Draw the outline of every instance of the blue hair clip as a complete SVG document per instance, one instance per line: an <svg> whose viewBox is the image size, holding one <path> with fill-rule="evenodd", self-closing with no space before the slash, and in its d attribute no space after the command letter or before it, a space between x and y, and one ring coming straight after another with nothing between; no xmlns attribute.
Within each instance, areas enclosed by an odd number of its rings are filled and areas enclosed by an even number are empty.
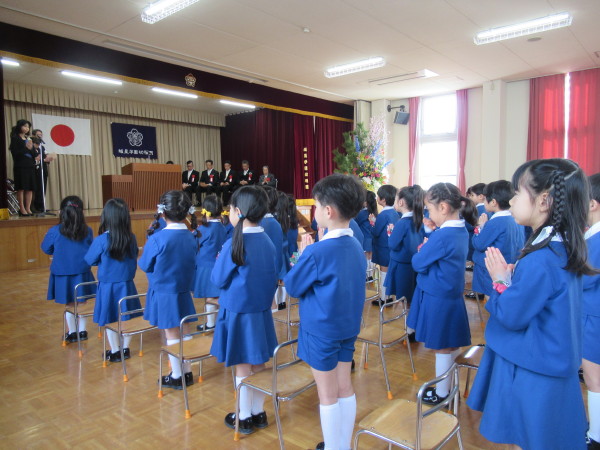
<svg viewBox="0 0 600 450"><path fill-rule="evenodd" d="M238 218L241 220L245 219L245 215L241 214L238 214Z"/></svg>

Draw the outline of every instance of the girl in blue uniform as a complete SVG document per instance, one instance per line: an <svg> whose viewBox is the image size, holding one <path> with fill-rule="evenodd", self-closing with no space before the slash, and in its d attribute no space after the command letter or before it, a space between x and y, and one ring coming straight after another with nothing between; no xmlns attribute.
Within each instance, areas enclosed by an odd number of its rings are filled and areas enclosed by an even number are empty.
<svg viewBox="0 0 600 450"><path fill-rule="evenodd" d="M476 224L475 205L467 198L462 196L457 187L449 183L439 183L432 186L427 193L425 201L431 219L437 228L412 259L412 265L417 275L417 284L407 322L408 326L415 330L415 339L424 343L425 347L436 351L435 373L437 377L444 373L451 367L460 347L470 345L471 341L468 317L463 297L465 265L468 248L468 233L465 227L465 221ZM450 378L440 383L433 389L426 392L423 401L432 404L441 403L449 394Z"/></svg>
<svg viewBox="0 0 600 450"><path fill-rule="evenodd" d="M393 295L397 298L406 297L408 303L411 303L416 283L416 275L411 264L412 257L417 252L417 248L423 240L423 218L424 192L418 184L410 187L404 187L398 191L394 207L397 212L402 214L401 218L396 224L389 239L390 255L390 264L385 283L388 298Z"/></svg>
<svg viewBox="0 0 600 450"><path fill-rule="evenodd" d="M235 191L230 202L230 219L235 228L233 238L226 241L213 270L211 280L220 290L220 306L211 351L219 362L224 362L226 366L235 366L236 386L240 384L245 377L264 370L264 364L272 357L277 341L271 310L271 305L276 287L279 268L276 264L276 249L269 237L259 224L267 212L267 198L263 188L255 186L243 186ZM266 413L264 411L264 394L257 391L242 387L240 391L239 431L244 434L249 434L268 425ZM235 413L229 413L225 418L225 425L231 428L235 427Z"/></svg>
<svg viewBox="0 0 600 450"><path fill-rule="evenodd" d="M277 209L278 197L276 189L269 186L262 186L267 196L267 206L268 210L259 224L274 244L276 251L275 262L278 274L278 281L283 278L283 263L284 241L287 248L287 239L284 239L284 235L282 226L275 217ZM281 294L281 289L277 288L274 303L281 309L285 308L285 296Z"/></svg>
<svg viewBox="0 0 600 450"><path fill-rule="evenodd" d="M288 248L287 261L289 266L289 259L294 253L298 251L298 229L299 223L297 215L297 211L296 202L294 198L291 194L288 194L288 216L290 220L290 227L287 233Z"/></svg>
<svg viewBox="0 0 600 450"><path fill-rule="evenodd" d="M182 318L196 312L190 292L193 285L195 270L195 257L197 250L197 242L185 223L187 215L191 214L191 228L196 229L196 219L190 198L182 191L169 191L162 195L155 218L156 222L161 214L165 218L166 226L161 232L150 235L144 247L143 253L138 263L140 269L147 273L148 287L144 317L151 324L165 331L167 345L173 345L180 342L179 324ZM169 355L172 372L168 375L162 377L162 386L183 390L181 367L177 358ZM190 367L184 367L186 385L194 384Z"/></svg>
<svg viewBox="0 0 600 450"><path fill-rule="evenodd" d="M583 299L582 309L583 315L583 361L582 365L586 384L588 390L587 397L589 425L588 436L589 442L587 447L596 450L600 449L600 274L591 276L584 276ZM588 223L590 227L585 234L588 250L588 259L590 266L600 270L600 173L588 177L591 190L591 198L588 216Z"/></svg>
<svg viewBox="0 0 600 450"><path fill-rule="evenodd" d="M359 333L364 300L366 262L361 244L354 238L348 223L358 212L364 200L365 190L361 183L352 176L337 174L321 179L312 189L316 207L315 214L319 227L328 230L319 242L312 245L311 235L304 235L302 241L303 253L284 280L290 295L300 299L300 329L298 335L298 355L311 367L317 386L320 405L320 416L324 442L319 444L316 448L346 449L351 447L351 439L356 413L356 399L350 376L355 342Z"/></svg>
<svg viewBox="0 0 600 450"><path fill-rule="evenodd" d="M500 180L487 184L484 190L485 198L485 209L493 214L490 220L486 214L480 215L472 241L474 249L473 258L474 266L472 287L475 292L489 296L493 293L492 281L486 268L484 260L487 247L494 247L499 249L507 263L514 264L524 244L524 228L516 223L510 212L510 201L514 195L514 190L510 182L505 180Z"/></svg>
<svg viewBox="0 0 600 450"><path fill-rule="evenodd" d="M59 217L61 223L49 229L42 242L41 248L47 255L53 255L50 271L47 299L63 305L74 301L74 287L80 283L95 281L90 266L86 263L84 257L93 241L93 232L86 224L83 212L83 204L80 198L76 196L69 196L61 201ZM65 343L71 343L77 341L75 317L71 314L67 314L66 319L69 332L64 338ZM86 328L87 318L80 318L79 323L79 334L80 340L85 340L89 337ZM78 291L79 295L90 295L96 292L96 286L85 286Z"/></svg>
<svg viewBox="0 0 600 450"><path fill-rule="evenodd" d="M210 279L213 268L216 262L217 256L227 238L225 229L220 219L223 206L220 198L213 194L206 197L203 203L202 216L201 222L196 231L196 236L198 240L199 249L196 255L196 265L194 287L194 298L206 298L205 311L208 312L216 311L217 306L207 302L217 300L219 296L219 288L212 283ZM209 315L205 324L198 325L198 331L207 331L215 327L215 315Z"/></svg>
<svg viewBox="0 0 600 450"><path fill-rule="evenodd" d="M230 239L233 235L234 227L231 223L229 217L229 210L223 210L221 214L221 220L226 232L226 239Z"/></svg>
<svg viewBox="0 0 600 450"><path fill-rule="evenodd" d="M93 319L100 326L119 321L118 302L121 298L137 294L134 279L137 267L137 257L139 252L135 236L132 232L130 216L127 205L123 199L113 198L106 203L100 219L99 236L95 238L85 257L85 261L89 264L98 266L98 285ZM111 330L106 330L110 348L104 357L112 362L121 361L120 343L118 334ZM136 299L127 300L123 306L123 311L127 311L141 308L140 300ZM124 337L123 354L127 360L130 356L129 344L131 340L131 336ZM133 316L125 316L122 320L129 320Z"/></svg>
<svg viewBox="0 0 600 450"><path fill-rule="evenodd" d="M364 207L360 210L355 219L363 234L363 248L367 262L367 270L373 269L372 258L372 251L373 245L372 230L373 226L371 223L371 217L374 222L378 214L377 202L375 194L371 191L366 191L366 199L364 203Z"/></svg>
<svg viewBox="0 0 600 450"><path fill-rule="evenodd" d="M393 206L395 202L396 193L397 189L391 185L384 185L378 189L377 196L377 203L383 207L381 212L377 215L372 231L372 239L373 249L372 262L380 266L380 291L382 299L372 301L373 305L380 306L385 296L385 281L390 259L390 251L388 241L396 223L400 218Z"/></svg>
<svg viewBox="0 0 600 450"><path fill-rule="evenodd" d="M574 162L564 159L530 160L518 168L512 180L516 193L511 202L511 211L518 224L531 226L534 231L514 266L508 265L498 249L488 248L485 262L494 283L494 292L485 306L490 315L485 332L486 346L468 402L469 407L483 412L479 431L490 441L515 445L525 449L543 449L570 450L585 449L586 418L577 370L581 362L581 307L583 288L582 275L595 273L587 264L584 230L589 202L587 181L582 171Z"/></svg>

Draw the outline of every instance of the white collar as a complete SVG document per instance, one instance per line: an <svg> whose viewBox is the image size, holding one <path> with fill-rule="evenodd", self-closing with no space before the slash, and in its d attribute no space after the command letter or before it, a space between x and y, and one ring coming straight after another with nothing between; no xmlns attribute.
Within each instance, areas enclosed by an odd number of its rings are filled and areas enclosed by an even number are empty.
<svg viewBox="0 0 600 450"><path fill-rule="evenodd" d="M585 233L585 239L589 239L590 238L597 233L600 232L600 222L597 222L591 226Z"/></svg>
<svg viewBox="0 0 600 450"><path fill-rule="evenodd" d="M410 212L403 213L401 217L402 218L409 217L413 217L413 211L408 211Z"/></svg>
<svg viewBox="0 0 600 450"><path fill-rule="evenodd" d="M483 203L479 203L475 205L477 206L475 207L484 206L485 208L485 204Z"/></svg>
<svg viewBox="0 0 600 450"><path fill-rule="evenodd" d="M385 206L384 208L383 206L382 212L388 210L393 209L393 206Z"/></svg>
<svg viewBox="0 0 600 450"><path fill-rule="evenodd" d="M192 174L190 173L193 172L194 169L190 169L192 170L188 170L188 175Z"/></svg>
<svg viewBox="0 0 600 450"><path fill-rule="evenodd" d="M231 169L227 170L224 172L228 175Z"/></svg>
<svg viewBox="0 0 600 450"><path fill-rule="evenodd" d="M187 225L183 223L170 223L172 224L168 224L164 229L173 229L177 230L182 229L187 229Z"/></svg>
<svg viewBox="0 0 600 450"><path fill-rule="evenodd" d="M222 221L219 219L210 219L208 220L207 221L207 222L212 223L219 223Z"/></svg>
<svg viewBox="0 0 600 450"><path fill-rule="evenodd" d="M268 214L265 214L264 218L274 218L273 214L270 213L266 213Z"/></svg>
<svg viewBox="0 0 600 450"><path fill-rule="evenodd" d="M443 223L439 228L451 227L456 228L464 227L465 225L465 221L461 219L457 220L448 220Z"/></svg>
<svg viewBox="0 0 600 450"><path fill-rule="evenodd" d="M510 210L505 210L501 211L493 213L493 216L489 219L492 220L499 217L512 216Z"/></svg>
<svg viewBox="0 0 600 450"><path fill-rule="evenodd" d="M246 234L246 233L251 234L264 232L264 228L260 226L255 226L257 227L247 227L243 228L243 233Z"/></svg>
<svg viewBox="0 0 600 450"><path fill-rule="evenodd" d="M553 230L553 226L547 226L542 229L540 233L537 237L531 244L531 245L535 245L544 240L547 239L550 234ZM558 234L557 234L552 237L551 241L558 242L562 242L562 237Z"/></svg>
<svg viewBox="0 0 600 450"><path fill-rule="evenodd" d="M245 176L249 171L249 168L248 170L244 170L244 172L243 172Z"/></svg>
<svg viewBox="0 0 600 450"><path fill-rule="evenodd" d="M351 228L344 228L343 229L339 229L329 230L328 231L319 241L323 241L327 239L338 238L344 236L351 236L351 238L354 234Z"/></svg>

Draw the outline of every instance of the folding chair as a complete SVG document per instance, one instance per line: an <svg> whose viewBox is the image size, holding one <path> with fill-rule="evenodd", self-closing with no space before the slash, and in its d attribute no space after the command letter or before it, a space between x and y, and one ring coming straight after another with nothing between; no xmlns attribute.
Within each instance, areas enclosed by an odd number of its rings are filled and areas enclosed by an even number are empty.
<svg viewBox="0 0 600 450"><path fill-rule="evenodd" d="M204 333L191 339L185 340L184 325L192 319L199 318L204 318L212 314L218 314L218 311L213 311L188 315L181 319L180 324L180 334L181 338L179 344L166 345L161 348L159 359L159 386L158 397L163 398L162 383L162 378L163 354L170 355L176 357L179 361L181 368L185 407L185 418L191 418L191 412L189 406L187 387L185 380L184 363L190 363L199 362L199 376L198 381L200 384L203 380L202 373L202 364L203 360L213 357L210 353L212 342L213 334L212 330Z"/></svg>
<svg viewBox="0 0 600 450"><path fill-rule="evenodd" d="M401 399L393 401L369 414L358 424L359 430L354 434L353 450L358 448L359 438L363 433L387 442L390 448L394 445L410 450L437 449L445 445L453 436L457 434L459 449L463 449L458 416L458 400L459 396L458 377L458 367L454 364L447 372L436 378L423 384L418 391L416 403L411 401ZM422 398L429 387L452 376L452 385L448 397L442 402L434 406L423 405ZM448 408L448 412L442 411L443 408ZM449 408L452 401L452 413Z"/></svg>
<svg viewBox="0 0 600 450"><path fill-rule="evenodd" d="M84 357L81 345L81 340L79 332L79 319L81 318L93 316L94 310L94 304L86 302L88 300L96 297L96 294L82 294L78 295L78 292L85 286L98 285L97 281L78 283L74 288L74 301L70 303L65 304L65 309L63 315L63 337L62 346L67 346L67 341L63 338L66 334L67 324L67 319L66 321L67 314L71 314L75 317L76 331L78 347L78 353L80 358ZM85 301L85 305L79 305L80 300Z"/></svg>
<svg viewBox="0 0 600 450"><path fill-rule="evenodd" d="M291 298L288 294L286 298L287 307L283 310L279 310L273 313L273 320L276 322L282 323L286 325L287 337L288 341L292 340L292 327L299 327L300 323L299 310L299 302L297 298L293 303ZM294 359L296 359L294 346L292 344L291 348L292 354Z"/></svg>
<svg viewBox="0 0 600 450"><path fill-rule="evenodd" d="M121 359L123 371L123 381L128 383L128 377L124 352L124 337L140 334L140 343L139 356L143 357L143 333L156 329L158 327L152 325L141 315L128 320L123 320L123 317L134 314L143 312L145 308L141 308L133 310L123 311L122 306L127 300L145 297L146 293L123 297L119 300L118 305L119 316L118 321L105 326L105 330L103 342L103 367L107 367L108 363L106 359L106 331L110 330L118 334L119 338L120 346Z"/></svg>
<svg viewBox="0 0 600 450"><path fill-rule="evenodd" d="M234 437L235 442L239 440L239 408L240 390L242 386L257 390L272 397L277 426L279 441L281 450L285 448L283 439L281 421L279 411L279 401L288 401L316 385L310 367L300 359L296 359L290 362L282 363L278 363L279 353L283 348L297 343L297 338L278 345L274 351L272 365L272 370L266 369L256 374L251 375L243 379L236 391L236 421Z"/></svg>
<svg viewBox="0 0 600 450"><path fill-rule="evenodd" d="M368 369L368 351L369 345L373 345L378 346L382 363L387 390L387 395L390 400L393 398L391 391L385 358L383 350L393 346L404 341L408 342L408 334L406 324L406 317L408 313L406 306L406 298L404 297L382 305L379 312L378 323L369 325L361 329L356 342L361 342L366 343L364 369ZM409 357L413 374L413 380L417 380L411 347L408 343L407 346ZM392 313L392 317L386 318L386 313Z"/></svg>
<svg viewBox="0 0 600 450"><path fill-rule="evenodd" d="M380 272L378 267L374 266L373 268L366 271L366 282L365 297L365 301L371 301L375 299L380 299L381 297L379 280L380 278Z"/></svg>
<svg viewBox="0 0 600 450"><path fill-rule="evenodd" d="M475 294L475 299L477 304L480 321L480 325L483 330L485 327L485 323L482 311L481 302L479 298L479 293L472 290L472 284L473 272L466 270L465 273L465 287L463 291L463 297L472 292L476 293Z"/></svg>
<svg viewBox="0 0 600 450"><path fill-rule="evenodd" d="M464 398L467 398L469 394L469 390L471 370L478 370L485 347L482 343L471 347L456 357L455 362L459 369L465 367L463 368L467 368L467 375L464 394L463 395Z"/></svg>

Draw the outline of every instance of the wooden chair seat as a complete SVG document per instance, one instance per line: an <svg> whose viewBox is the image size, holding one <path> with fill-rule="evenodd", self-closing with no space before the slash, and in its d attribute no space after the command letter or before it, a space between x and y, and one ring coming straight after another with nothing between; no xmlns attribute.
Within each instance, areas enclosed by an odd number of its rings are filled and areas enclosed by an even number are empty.
<svg viewBox="0 0 600 450"><path fill-rule="evenodd" d="M465 367L473 369L478 369L484 352L485 346L481 345L473 346L463 353L456 357L455 362L460 367Z"/></svg>
<svg viewBox="0 0 600 450"><path fill-rule="evenodd" d="M210 357L210 351L212 343L212 334L208 335L198 336L183 342L183 359L187 361ZM180 350L180 343L162 347L163 351L176 357L181 359Z"/></svg>
<svg viewBox="0 0 600 450"><path fill-rule="evenodd" d="M391 402L384 406L377 409L360 421L359 428L368 430L372 432L411 448L416 448L416 429L417 417L415 413L417 403L402 399ZM459 424L456 416L441 411L437 411L423 419L421 449L432 449L437 448L454 429ZM424 405L423 410L428 410Z"/></svg>
<svg viewBox="0 0 600 450"><path fill-rule="evenodd" d="M126 334L131 333L139 333L147 331L158 327L152 325L146 320L141 315L132 319L122 322L121 329L122 333ZM118 322L114 322L105 326L106 328L118 333Z"/></svg>
<svg viewBox="0 0 600 450"><path fill-rule="evenodd" d="M276 396L286 398L292 394L311 386L314 382L313 374L309 366L303 361L282 369L277 372L277 389ZM272 367L244 379L245 384L255 388L272 394L273 376Z"/></svg>
<svg viewBox="0 0 600 450"><path fill-rule="evenodd" d="M401 321L395 321L384 325L383 326L382 344L384 347L394 342L403 337L406 333L403 322ZM368 325L364 328L362 328L358 336L358 340L362 341L366 341L375 345L377 345L379 341L379 323L373 323L375 324Z"/></svg>

